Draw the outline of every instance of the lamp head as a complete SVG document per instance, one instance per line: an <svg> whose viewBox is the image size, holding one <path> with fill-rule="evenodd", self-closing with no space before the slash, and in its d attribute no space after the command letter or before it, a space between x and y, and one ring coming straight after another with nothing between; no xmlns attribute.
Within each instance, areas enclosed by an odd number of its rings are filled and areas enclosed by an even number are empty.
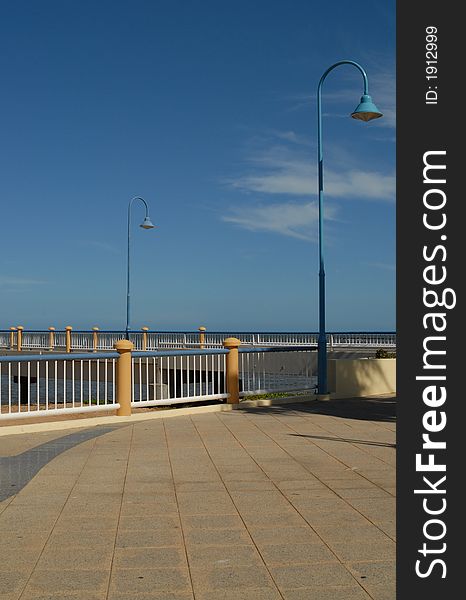
<svg viewBox="0 0 466 600"><path fill-rule="evenodd" d="M371 95L364 94L361 98L360 104L356 108L351 115L355 119L361 120L366 122L374 119L382 117L383 115L372 101Z"/></svg>
<svg viewBox="0 0 466 600"><path fill-rule="evenodd" d="M148 215L144 219L143 223L139 226L142 228L147 229L151 229L155 227L155 226L151 221Z"/></svg>

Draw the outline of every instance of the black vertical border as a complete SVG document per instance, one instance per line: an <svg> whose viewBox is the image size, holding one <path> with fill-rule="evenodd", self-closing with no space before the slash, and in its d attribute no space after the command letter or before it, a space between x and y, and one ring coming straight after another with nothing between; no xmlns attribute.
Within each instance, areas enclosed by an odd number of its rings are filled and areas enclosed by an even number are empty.
<svg viewBox="0 0 466 600"><path fill-rule="evenodd" d="M454 3L426 1L420 2L397 2L397 380L398 402L397 455L397 600L407 600L413 598L450 600L464 595L464 584L460 579L465 571L462 544L464 528L462 485L464 471L466 431L464 380L466 365L462 367L461 333L466 331L463 300L460 286L466 270L465 224L460 213L466 203L460 180L462 173L466 174L466 164L462 166L465 110L461 97L465 70L461 58L461 49L465 34L465 27ZM424 488L421 474L415 470L415 455L422 451L423 415L429 408L423 403L422 392L427 383L416 380L416 376L423 374L423 343L426 336L433 333L423 327L423 314L432 311L423 304L423 288L426 284L423 279L423 270L429 264L422 257L423 247L434 248L436 244L444 244L447 253L445 261L433 261L447 268L447 278L443 286L455 290L457 303L453 309L432 309L446 313L447 325L444 333L446 354L436 361L445 364L446 383L447 399L443 407L447 417L446 429L431 438L447 442L446 450L436 452L436 462L446 462L446 495L428 495L440 507L440 498L446 497L447 509L441 516L447 528L445 537L437 542L426 540L422 528L430 517L423 510L423 496L414 494L414 489ZM427 188L423 180L423 156L426 151L445 150L446 185L440 186L447 194L446 214L447 222L443 231L428 231L423 224L423 196ZM429 25L438 29L438 80L426 80L426 29ZM416 560L422 559L422 570L426 572L430 560L443 559L446 565L446 577L442 579L443 567L437 564L428 577L420 578L415 571ZM438 549L446 542L446 552L424 557L418 552L425 541L431 549ZM438 94L437 104L425 104L429 84ZM444 474L430 476L433 481ZM432 527L429 532L441 531Z"/></svg>

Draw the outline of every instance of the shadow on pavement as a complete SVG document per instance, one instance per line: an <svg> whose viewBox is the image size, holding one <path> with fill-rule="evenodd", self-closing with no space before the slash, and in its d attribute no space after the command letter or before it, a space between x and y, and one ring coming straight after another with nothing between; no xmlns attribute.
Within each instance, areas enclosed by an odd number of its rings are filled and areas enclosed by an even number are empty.
<svg viewBox="0 0 466 600"><path fill-rule="evenodd" d="M289 434L292 436L298 437L302 437L319 440L332 441L351 443L381 447L396 448L396 444L365 440L338 437L324 436L315 435L299 434Z"/></svg>
<svg viewBox="0 0 466 600"><path fill-rule="evenodd" d="M253 412L257 415L274 413L283 415L301 413L326 415L350 419L385 422L396 422L396 409L397 399L394 395L389 397L377 397L355 398L337 400L323 401L316 400L312 402L283 405L277 405L265 408L247 408L241 409L249 412Z"/></svg>

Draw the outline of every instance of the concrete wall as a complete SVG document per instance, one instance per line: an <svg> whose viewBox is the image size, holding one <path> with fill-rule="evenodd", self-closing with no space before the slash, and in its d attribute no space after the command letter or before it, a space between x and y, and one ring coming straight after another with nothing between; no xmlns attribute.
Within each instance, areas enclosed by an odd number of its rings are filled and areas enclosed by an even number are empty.
<svg viewBox="0 0 466 600"><path fill-rule="evenodd" d="M328 382L329 392L337 397L355 397L376 395L396 392L396 359L343 359L329 359L328 364Z"/></svg>

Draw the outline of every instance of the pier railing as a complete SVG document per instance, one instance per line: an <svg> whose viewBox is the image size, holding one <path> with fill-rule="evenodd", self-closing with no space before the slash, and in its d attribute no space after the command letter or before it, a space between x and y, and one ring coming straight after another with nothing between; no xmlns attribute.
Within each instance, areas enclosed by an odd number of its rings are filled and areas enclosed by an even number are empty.
<svg viewBox="0 0 466 600"><path fill-rule="evenodd" d="M242 346L255 347L273 347L298 346L317 347L318 333L312 332L208 332L201 326L197 332L155 332L143 327L141 331L131 332L129 337L137 351L152 351L173 349L222 348L224 339L234 337L241 341ZM21 327L13 327L8 330L0 330L0 348L13 351L36 350L42 351L89 352L108 351L113 349L115 343L126 336L123 331L103 331L96 327L91 330L74 330L69 326L64 330L56 330L52 326L47 330L38 331L26 330ZM368 348L396 348L396 334L392 332L331 332L327 334L328 349L349 347Z"/></svg>
<svg viewBox="0 0 466 600"><path fill-rule="evenodd" d="M26 353L0 357L0 420L102 411L110 411L122 415L131 414L132 408L195 403L208 401L238 403L240 398L255 394L315 389L315 352L311 347L241 348L238 338L224 339L222 348L180 350L136 351L132 343L123 340L115 344L116 351L91 353L35 354Z"/></svg>

